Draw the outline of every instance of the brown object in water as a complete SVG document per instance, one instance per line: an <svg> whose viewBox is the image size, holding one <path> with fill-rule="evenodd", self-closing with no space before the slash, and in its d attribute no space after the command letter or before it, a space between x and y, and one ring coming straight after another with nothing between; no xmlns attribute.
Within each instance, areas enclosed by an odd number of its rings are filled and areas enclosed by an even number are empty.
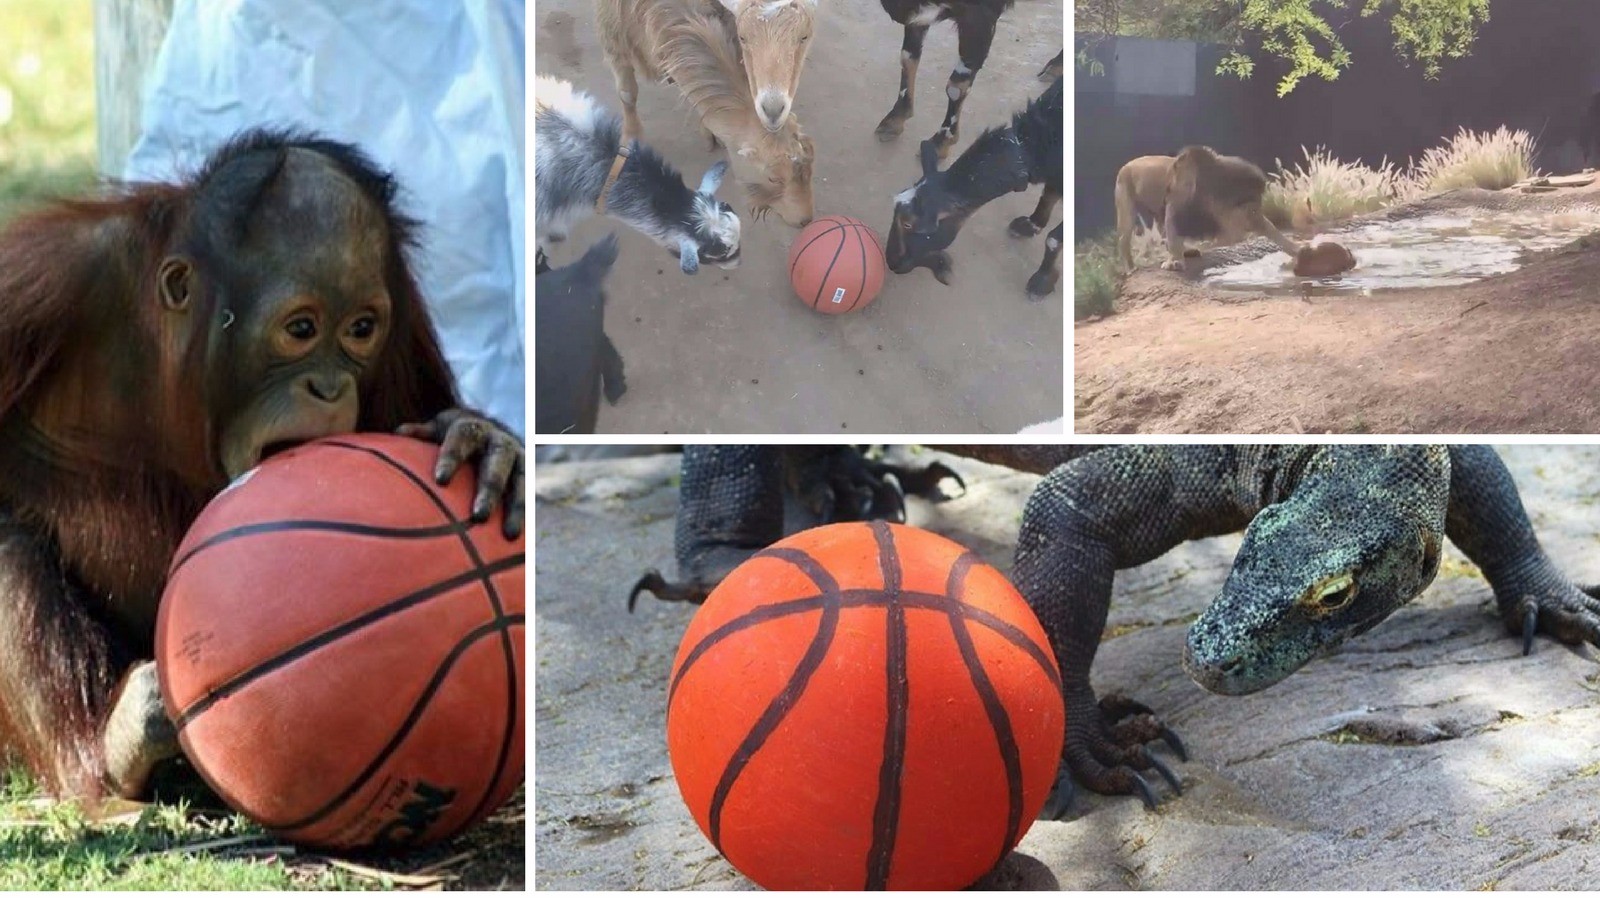
<svg viewBox="0 0 1600 898"><path fill-rule="evenodd" d="M1293 271L1296 276L1318 278L1334 277L1354 268L1357 263L1352 253L1342 245L1332 242L1325 242L1320 244L1302 246L1296 255Z"/></svg>

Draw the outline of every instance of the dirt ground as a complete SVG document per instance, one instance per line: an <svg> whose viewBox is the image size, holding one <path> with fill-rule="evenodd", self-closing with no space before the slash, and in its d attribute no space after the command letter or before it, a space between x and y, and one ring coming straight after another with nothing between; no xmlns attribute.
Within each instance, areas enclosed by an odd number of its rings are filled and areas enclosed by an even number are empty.
<svg viewBox="0 0 1600 898"><path fill-rule="evenodd" d="M785 258L796 232L775 218L756 223L744 211L742 266L732 272L708 267L692 278L681 274L664 250L616 221L586 220L553 255L554 265L569 263L608 229L620 233L622 252L608 280L607 330L625 360L629 390L616 406L601 406L600 432L676 433L1016 432L1029 425L1063 417L1064 304L1060 291L1037 303L1028 302L1024 286L1044 254L1044 234L1023 241L1007 234L1007 222L1034 209L1038 188L997 199L973 215L951 249L955 285L941 286L926 269L889 277L879 298L863 312L827 317L802 306L787 282ZM825 1L793 110L817 146L814 186L816 215L845 214L864 220L882 235L892 219L892 197L918 178L917 145L937 129L944 111L946 79L957 60L955 27L946 22L929 30L918 78L915 115L898 141L879 144L872 131L895 100L902 30L872 0ZM983 128L1003 124L1044 88L1033 76L1063 47L1062 0L1022 0L1001 19L989 58L964 105L959 154ZM591 0L543 0L535 13L536 72L569 80L620 111L612 76L599 47ZM647 141L696 182L719 156L706 149L691 110L671 85L641 84L639 107ZM731 177L720 193L740 209L739 195Z"/></svg>
<svg viewBox="0 0 1600 898"><path fill-rule="evenodd" d="M1539 255L1519 271L1464 286L1379 292L1369 296L1279 296L1211 289L1171 272L1143 269L1125 281L1118 313L1104 319L1078 323L1075 332L1075 426L1079 433L1559 433L1600 431L1600 370L1592 362L1600 339L1600 243L1587 238L1561 250ZM1600 202L1598 187L1528 197L1469 190L1428 201L1435 208L1444 203L1497 207Z"/></svg>

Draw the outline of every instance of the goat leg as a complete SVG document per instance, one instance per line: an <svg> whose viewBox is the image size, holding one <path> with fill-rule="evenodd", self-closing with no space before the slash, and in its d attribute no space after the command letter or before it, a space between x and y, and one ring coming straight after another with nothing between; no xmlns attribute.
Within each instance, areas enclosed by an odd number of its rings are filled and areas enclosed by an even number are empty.
<svg viewBox="0 0 1600 898"><path fill-rule="evenodd" d="M621 145L625 147L642 138L642 125L636 110L638 87L634 68L629 63L618 61L613 66L616 86L623 105L623 127L621 137Z"/></svg>
<svg viewBox="0 0 1600 898"><path fill-rule="evenodd" d="M895 139L903 132L905 122L913 115L915 79L928 26L907 24L904 28L904 35L901 54L901 76L899 93L892 109L880 122L875 131L877 138L885 142Z"/></svg>
<svg viewBox="0 0 1600 898"><path fill-rule="evenodd" d="M604 396L609 404L615 405L626 391L627 387L624 372L623 360L609 336L602 331L599 350L600 356L600 366Z"/></svg>
<svg viewBox="0 0 1600 898"><path fill-rule="evenodd" d="M1062 76L1064 67L1064 49L1045 65L1036 77L1038 81L1048 84L1052 82L1057 78Z"/></svg>
<svg viewBox="0 0 1600 898"><path fill-rule="evenodd" d="M1009 234L1018 237L1031 237L1043 229L1061 198L1061 189L1047 184L1035 209L1031 216L1019 216L1009 224Z"/></svg>
<svg viewBox="0 0 1600 898"><path fill-rule="evenodd" d="M1064 221L1056 226L1049 234L1046 241L1046 253L1040 267L1030 278L1027 285L1027 290L1030 301L1037 301L1043 299L1055 290L1061 278L1061 253L1064 236Z"/></svg>
<svg viewBox="0 0 1600 898"><path fill-rule="evenodd" d="M933 138L940 159L944 160L958 139L961 109L978 72L986 61L995 32L997 17L993 14L978 12L957 18L959 60L951 73L946 91L948 103L944 121Z"/></svg>

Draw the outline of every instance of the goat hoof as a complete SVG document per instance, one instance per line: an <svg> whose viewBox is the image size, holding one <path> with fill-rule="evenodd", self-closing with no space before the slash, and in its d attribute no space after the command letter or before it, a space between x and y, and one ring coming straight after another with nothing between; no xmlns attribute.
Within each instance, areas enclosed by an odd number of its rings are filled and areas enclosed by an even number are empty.
<svg viewBox="0 0 1600 898"><path fill-rule="evenodd" d="M1030 218L1026 216L1019 216L1010 223L1009 228L1009 233L1014 236L1019 237L1030 237L1037 234L1040 228L1034 224Z"/></svg>
<svg viewBox="0 0 1600 898"><path fill-rule="evenodd" d="M904 119L894 118L886 118L875 128L875 135L880 142L888 142L894 140L900 136L904 129Z"/></svg>
<svg viewBox="0 0 1600 898"><path fill-rule="evenodd" d="M1029 280L1027 286L1027 295L1030 302L1042 301L1052 293L1056 286L1056 279L1036 273Z"/></svg>

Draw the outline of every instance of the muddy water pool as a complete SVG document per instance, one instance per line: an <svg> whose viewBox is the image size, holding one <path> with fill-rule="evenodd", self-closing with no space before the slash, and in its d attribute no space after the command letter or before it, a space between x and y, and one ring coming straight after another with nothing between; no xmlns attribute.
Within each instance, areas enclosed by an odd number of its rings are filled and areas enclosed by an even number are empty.
<svg viewBox="0 0 1600 898"><path fill-rule="evenodd" d="M1401 220L1371 222L1349 230L1320 235L1311 242L1337 241L1356 255L1357 267L1340 278L1317 280L1319 293L1367 294L1377 290L1416 289L1459 285L1514 271L1524 263L1526 252L1558 248L1581 236L1600 229L1600 207L1541 212L1459 212L1423 215ZM1201 281L1211 287L1296 294L1308 280L1294 276L1286 253L1276 252L1259 259L1209 270Z"/></svg>

